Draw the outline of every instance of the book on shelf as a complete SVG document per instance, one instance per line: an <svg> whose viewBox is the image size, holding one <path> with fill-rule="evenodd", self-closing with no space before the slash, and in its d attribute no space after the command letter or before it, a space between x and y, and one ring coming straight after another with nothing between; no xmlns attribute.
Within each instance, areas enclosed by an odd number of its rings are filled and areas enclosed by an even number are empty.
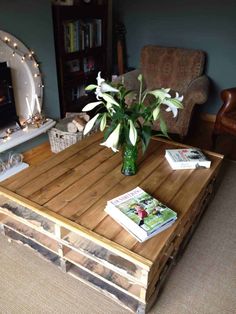
<svg viewBox="0 0 236 314"><path fill-rule="evenodd" d="M108 201L105 210L111 217L132 235L140 242L143 242L152 237L171 226L177 218L177 213L171 209L149 194L139 187L136 188L128 192L113 199Z"/></svg>
<svg viewBox="0 0 236 314"><path fill-rule="evenodd" d="M204 155L200 149L194 148L185 148L181 149L167 149L165 153L165 156L173 170L186 169L210 168L211 164L211 161Z"/></svg>
<svg viewBox="0 0 236 314"><path fill-rule="evenodd" d="M80 19L78 20L71 20L65 21L63 25L64 31L64 40L65 52L69 53L74 52L88 48L98 47L102 46L102 19Z"/></svg>

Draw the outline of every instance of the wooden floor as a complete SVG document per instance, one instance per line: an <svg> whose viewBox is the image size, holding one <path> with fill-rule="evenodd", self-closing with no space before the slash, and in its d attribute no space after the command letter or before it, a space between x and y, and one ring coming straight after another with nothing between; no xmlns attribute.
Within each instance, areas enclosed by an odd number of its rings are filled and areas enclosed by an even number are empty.
<svg viewBox="0 0 236 314"><path fill-rule="evenodd" d="M236 139L230 136L226 136L222 135L218 137L215 149L212 148L212 143L211 136L214 124L214 123L208 121L204 121L199 119L195 124L190 131L189 135L187 137L184 141L184 143L203 149L210 150L223 154L227 158L231 160L236 160ZM36 164L41 161L45 159L53 154L50 149L50 146L49 142L46 142L24 153L24 161L32 164Z"/></svg>

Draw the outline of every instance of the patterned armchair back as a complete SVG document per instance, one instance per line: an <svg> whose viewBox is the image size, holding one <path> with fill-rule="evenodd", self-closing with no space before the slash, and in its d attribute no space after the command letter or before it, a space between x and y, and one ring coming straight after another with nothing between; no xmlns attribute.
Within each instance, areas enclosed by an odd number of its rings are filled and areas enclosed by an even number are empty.
<svg viewBox="0 0 236 314"><path fill-rule="evenodd" d="M192 80L202 75L204 69L205 59L205 55L203 51L199 50L186 49L182 48L178 48L155 46L148 45L143 47L141 53L141 71L143 75L146 85L148 89L164 88L168 87L183 94L187 87Z"/></svg>

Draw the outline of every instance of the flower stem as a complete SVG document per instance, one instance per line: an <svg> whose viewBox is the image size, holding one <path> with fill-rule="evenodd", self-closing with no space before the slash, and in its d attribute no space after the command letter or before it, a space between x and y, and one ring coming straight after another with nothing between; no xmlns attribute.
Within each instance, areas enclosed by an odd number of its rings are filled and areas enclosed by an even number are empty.
<svg viewBox="0 0 236 314"><path fill-rule="evenodd" d="M140 83L139 96L139 105L141 102L142 90L143 82L141 77Z"/></svg>

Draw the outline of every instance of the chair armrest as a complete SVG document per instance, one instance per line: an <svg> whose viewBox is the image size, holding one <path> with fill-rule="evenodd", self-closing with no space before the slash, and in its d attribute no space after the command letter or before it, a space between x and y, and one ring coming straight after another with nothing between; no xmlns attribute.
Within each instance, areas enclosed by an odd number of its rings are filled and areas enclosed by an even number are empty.
<svg viewBox="0 0 236 314"><path fill-rule="evenodd" d="M231 89L226 89L221 92L221 97L223 101L223 104L221 108L219 113L221 114L228 113L234 111L236 111L236 88L229 88Z"/></svg>
<svg viewBox="0 0 236 314"><path fill-rule="evenodd" d="M141 74L141 73L139 69L135 69L117 77L117 78L113 80L113 83L116 84L123 82L124 82L124 86L129 90L137 91L137 92L139 91L139 87L140 85L138 79L138 75Z"/></svg>
<svg viewBox="0 0 236 314"><path fill-rule="evenodd" d="M205 103L208 97L209 85L209 80L207 76L203 75L193 80L188 86L185 92L184 93L184 98L191 99L192 102L196 104L201 104Z"/></svg>

